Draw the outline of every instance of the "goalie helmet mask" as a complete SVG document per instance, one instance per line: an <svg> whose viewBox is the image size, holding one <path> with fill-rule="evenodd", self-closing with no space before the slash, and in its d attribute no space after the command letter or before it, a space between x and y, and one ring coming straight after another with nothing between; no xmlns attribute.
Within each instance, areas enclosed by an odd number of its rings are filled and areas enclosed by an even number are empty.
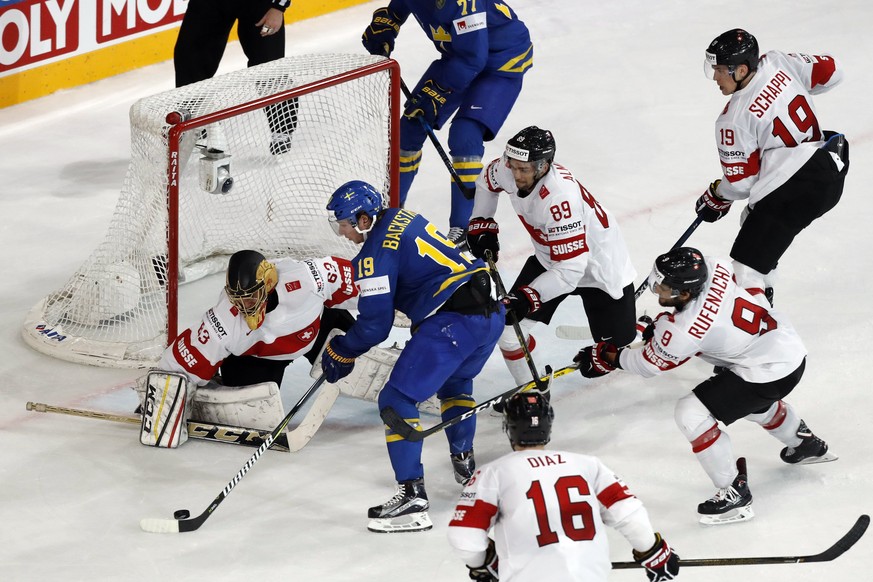
<svg viewBox="0 0 873 582"><path fill-rule="evenodd" d="M655 261L654 267L649 279L652 292L658 294L654 287L659 284L671 288L673 297L677 297L681 292L686 291L690 293L692 298L696 297L703 290L708 279L708 269L702 254L699 250L691 247L679 247L659 256Z"/></svg>
<svg viewBox="0 0 873 582"><path fill-rule="evenodd" d="M751 73L757 70L759 58L759 49L757 41L754 36L742 29L737 28L724 32L711 42L705 52L704 70L707 77L713 80L714 76L713 67L717 65L726 65L734 80L739 83L734 75L737 66L745 64Z"/></svg>
<svg viewBox="0 0 873 582"><path fill-rule="evenodd" d="M278 284L278 273L276 267L259 252L251 250L243 250L235 253L231 256L227 271L225 291L234 307L242 314L250 330L256 330L262 325L265 315L268 296Z"/></svg>
<svg viewBox="0 0 873 582"><path fill-rule="evenodd" d="M553 409L544 395L538 392L522 392L514 395L506 402L504 414L504 429L512 445L527 446L535 446L546 445L550 440L551 431L554 414Z"/></svg>
<svg viewBox="0 0 873 582"><path fill-rule="evenodd" d="M372 186L366 182L358 180L352 180L339 187L331 196L326 207L331 213L329 220L335 233L339 235L338 221L346 220L354 227L357 232L364 234L372 229L378 215L384 208L382 195ZM365 231L360 229L358 225L359 217L363 214L371 217L371 226Z"/></svg>

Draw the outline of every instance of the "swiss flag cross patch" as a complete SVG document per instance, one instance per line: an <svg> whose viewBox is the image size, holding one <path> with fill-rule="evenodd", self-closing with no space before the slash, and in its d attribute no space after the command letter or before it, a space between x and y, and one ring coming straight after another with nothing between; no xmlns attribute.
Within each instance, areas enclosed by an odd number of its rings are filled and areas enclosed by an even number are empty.
<svg viewBox="0 0 873 582"><path fill-rule="evenodd" d="M315 337L316 333L312 326L310 326L305 329L297 333L297 336L300 341L307 342L311 340Z"/></svg>
<svg viewBox="0 0 873 582"><path fill-rule="evenodd" d="M285 287L287 292L292 292L301 288L301 284L299 280L294 280L296 281L286 282Z"/></svg>
<svg viewBox="0 0 873 582"><path fill-rule="evenodd" d="M545 199L549 194L550 193L548 189L547 189L545 185L542 185L538 193L541 199Z"/></svg>

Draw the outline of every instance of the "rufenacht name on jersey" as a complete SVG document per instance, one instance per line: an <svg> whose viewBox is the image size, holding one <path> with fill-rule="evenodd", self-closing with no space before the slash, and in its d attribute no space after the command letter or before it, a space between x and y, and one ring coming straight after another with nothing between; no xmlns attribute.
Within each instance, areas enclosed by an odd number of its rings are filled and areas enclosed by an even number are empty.
<svg viewBox="0 0 873 582"><path fill-rule="evenodd" d="M732 273L720 264L716 264L714 269L709 288L699 311L688 332L692 336L699 339L703 339L704 335L711 327L720 309L724 296L725 291L727 290L732 278Z"/></svg>
<svg viewBox="0 0 873 582"><path fill-rule="evenodd" d="M755 99L753 99L747 110L760 119L764 116L766 111L793 79L780 69L768 82Z"/></svg>

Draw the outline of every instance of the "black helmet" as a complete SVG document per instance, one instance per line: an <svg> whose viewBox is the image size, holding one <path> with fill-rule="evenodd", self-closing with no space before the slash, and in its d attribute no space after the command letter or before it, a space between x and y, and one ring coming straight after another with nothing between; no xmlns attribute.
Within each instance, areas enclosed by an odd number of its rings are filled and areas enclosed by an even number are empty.
<svg viewBox="0 0 873 582"><path fill-rule="evenodd" d="M545 396L541 393L532 391L514 394L506 403L504 414L504 430L513 445L527 446L544 445L550 441L551 430L554 412Z"/></svg>
<svg viewBox="0 0 873 582"><path fill-rule="evenodd" d="M552 164L555 154L556 146L555 141L550 131L541 129L536 126L530 126L520 131L508 141L505 151L507 158L528 162L544 161Z"/></svg>
<svg viewBox="0 0 873 582"><path fill-rule="evenodd" d="M758 43L754 36L742 29L737 28L725 32L714 39L706 49L706 62L710 69L716 65L727 65L732 73L735 67L741 64L747 65L750 71L754 71L758 68L759 52Z"/></svg>
<svg viewBox="0 0 873 582"><path fill-rule="evenodd" d="M278 274L274 265L268 261L261 253L253 250L245 250L234 253L231 257L227 269L225 290L231 302L243 315L252 330L257 329L263 319L263 309L267 296L275 287L278 281Z"/></svg>
<svg viewBox="0 0 873 582"><path fill-rule="evenodd" d="M672 288L677 296L681 291L688 291L694 298L703 290L708 278L708 270L702 253L697 249L690 247L679 247L659 256L655 261L654 268L649 280L653 293L656 284L661 284Z"/></svg>

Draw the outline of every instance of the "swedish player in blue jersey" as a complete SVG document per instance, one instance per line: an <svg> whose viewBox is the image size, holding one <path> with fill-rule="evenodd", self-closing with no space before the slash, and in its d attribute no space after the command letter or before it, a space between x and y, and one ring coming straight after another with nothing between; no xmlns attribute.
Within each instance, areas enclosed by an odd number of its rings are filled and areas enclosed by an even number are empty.
<svg viewBox="0 0 873 582"><path fill-rule="evenodd" d="M327 205L336 232L362 247L352 262L359 291L358 318L345 335L333 338L323 352L322 368L328 382L334 382L350 373L356 358L388 337L397 309L412 320L412 336L399 356L388 381L377 397L380 411L390 406L414 426L420 421L416 405L436 393L441 402L442 420L453 418L475 406L471 383L492 353L505 324L505 307L498 301L485 263L459 250L425 218L406 209L384 208L382 195L366 182L350 181L334 192ZM422 441L409 442L386 427L387 448L398 485L397 495L385 503L368 509L369 529L376 532L415 531L431 529L421 461ZM472 451L476 415L446 429L456 480L464 484L476 469Z"/></svg>
<svg viewBox="0 0 873 582"><path fill-rule="evenodd" d="M420 164L422 147L427 135L427 127L439 130L455 112L449 132L448 144L453 166L468 191L472 192L475 181L481 172L485 141L491 141L503 125L521 90L523 74L533 65L533 47L527 27L506 3L489 0L391 0L387 7L377 9L362 38L363 45L371 54L388 56L393 51L395 40L403 23L412 15L434 44L440 55L429 67L413 89L400 124L400 199L402 207ZM455 242L461 239L470 219L472 200L465 197L461 188L453 180L451 191L451 208L448 238Z"/></svg>

